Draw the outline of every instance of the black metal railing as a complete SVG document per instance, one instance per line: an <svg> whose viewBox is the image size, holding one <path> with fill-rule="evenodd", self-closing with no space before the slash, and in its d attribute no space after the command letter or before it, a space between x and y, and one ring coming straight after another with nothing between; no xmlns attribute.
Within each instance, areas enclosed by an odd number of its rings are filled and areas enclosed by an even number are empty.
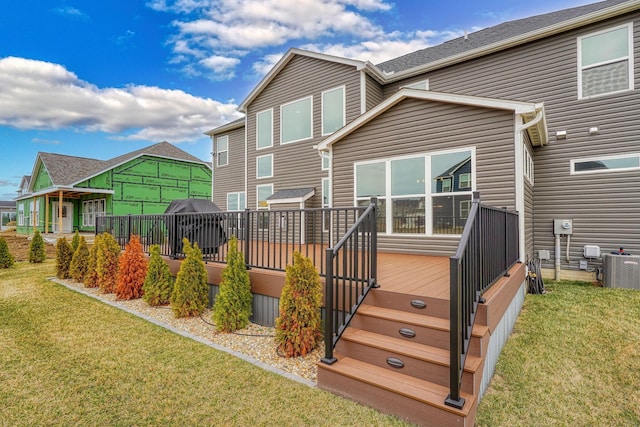
<svg viewBox="0 0 640 427"><path fill-rule="evenodd" d="M284 271L292 259L293 251L298 251L313 260L321 275L324 275L326 249L332 247L352 226L367 207L353 207L349 208L331 208L240 211L236 212L190 213L146 215L105 216L96 218L96 234L108 232L114 236L123 249L132 234L139 235L144 250L148 253L150 245L156 244L160 245L162 255L174 258L184 257L182 240L186 237L190 242L197 242L203 253L203 257L206 262L225 262L228 249L227 241L234 235L239 239L239 249L243 251L247 267Z"/></svg>
<svg viewBox="0 0 640 427"><path fill-rule="evenodd" d="M337 360L332 353L339 339L365 298L370 289L377 287L377 242L376 199L373 197L370 204L348 231L334 247L326 249L325 288L325 357L321 359L323 363L332 364Z"/></svg>
<svg viewBox="0 0 640 427"><path fill-rule="evenodd" d="M507 275L509 270L519 259L519 230L518 213L481 205L477 191L473 196L472 205L456 254L450 258L450 393L445 401L447 405L459 408L464 406L465 400L460 394L462 377L477 308L483 293L488 289L501 277Z"/></svg>

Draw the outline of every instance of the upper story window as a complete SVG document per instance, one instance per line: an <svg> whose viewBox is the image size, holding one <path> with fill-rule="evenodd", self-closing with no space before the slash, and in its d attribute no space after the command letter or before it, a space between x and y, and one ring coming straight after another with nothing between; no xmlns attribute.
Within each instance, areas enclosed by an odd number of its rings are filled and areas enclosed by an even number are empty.
<svg viewBox="0 0 640 427"><path fill-rule="evenodd" d="M262 156L258 156L256 159L256 178L268 178L273 176L273 154Z"/></svg>
<svg viewBox="0 0 640 427"><path fill-rule="evenodd" d="M531 155L528 150L525 147L524 152L524 175L531 185L535 184L534 183L534 166L533 159Z"/></svg>
<svg viewBox="0 0 640 427"><path fill-rule="evenodd" d="M574 160L570 160L571 170L571 174L602 173L616 171L627 171L640 169L640 154L627 154L629 155L605 156L597 158L593 158Z"/></svg>
<svg viewBox="0 0 640 427"><path fill-rule="evenodd" d="M313 134L312 129L312 97L307 97L281 106L281 143L284 144L311 138Z"/></svg>
<svg viewBox="0 0 640 427"><path fill-rule="evenodd" d="M633 89L633 23L605 30L578 38L578 98L585 98Z"/></svg>
<svg viewBox="0 0 640 427"><path fill-rule="evenodd" d="M228 164L228 136L225 135L216 139L217 145L216 155L217 159L217 166L224 166Z"/></svg>
<svg viewBox="0 0 640 427"><path fill-rule="evenodd" d="M429 89L428 80L424 80L412 83L405 86L404 87L412 89L428 90Z"/></svg>
<svg viewBox="0 0 640 427"><path fill-rule="evenodd" d="M344 86L326 91L322 93L322 135L327 135L332 133L344 126L345 122L345 88Z"/></svg>
<svg viewBox="0 0 640 427"><path fill-rule="evenodd" d="M244 192L232 192L227 194L227 211L240 211L246 209L246 198Z"/></svg>
<svg viewBox="0 0 640 427"><path fill-rule="evenodd" d="M256 149L259 149L271 147L273 144L273 109L268 109L270 110L263 111L256 114Z"/></svg>
<svg viewBox="0 0 640 427"><path fill-rule="evenodd" d="M330 166L330 153L326 152L322 152L321 155L321 169L324 170L329 170Z"/></svg>

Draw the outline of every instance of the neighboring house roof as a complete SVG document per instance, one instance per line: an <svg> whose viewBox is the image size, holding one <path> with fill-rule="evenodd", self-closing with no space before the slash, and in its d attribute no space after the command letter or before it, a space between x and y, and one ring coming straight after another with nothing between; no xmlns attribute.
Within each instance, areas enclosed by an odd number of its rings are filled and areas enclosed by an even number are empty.
<svg viewBox="0 0 640 427"><path fill-rule="evenodd" d="M383 72L388 82L418 74L502 50L605 19L623 14L640 8L640 0L609 0L601 2L507 22L491 27L421 50L378 64L377 68Z"/></svg>
<svg viewBox="0 0 640 427"><path fill-rule="evenodd" d="M6 201L0 200L0 209L11 209L15 210L16 206L16 202L14 201Z"/></svg>
<svg viewBox="0 0 640 427"><path fill-rule="evenodd" d="M431 101L473 106L483 108L489 108L512 111L523 116L525 128L529 123L527 130L534 145L545 145L547 141L547 129L543 103L530 103L489 98L427 91L416 89L402 88L392 96L357 118L322 141L316 148L320 151L327 151L331 145L345 137L403 100L409 98Z"/></svg>
<svg viewBox="0 0 640 427"><path fill-rule="evenodd" d="M271 204L286 203L300 203L305 201L311 197L315 194L315 190L313 187L306 188L283 189L277 191L266 199L269 205Z"/></svg>
<svg viewBox="0 0 640 427"><path fill-rule="evenodd" d="M39 162L45 168L52 182L52 187L70 188L79 183L136 158L146 155L201 164L211 168L211 164L203 161L167 142L162 142L107 160L102 160L51 153L40 152L37 157L32 175L36 172ZM31 190L31 182L28 189Z"/></svg>
<svg viewBox="0 0 640 427"><path fill-rule="evenodd" d="M245 126L245 117L238 119L203 133L209 136L213 136L224 132L228 132Z"/></svg>
<svg viewBox="0 0 640 427"><path fill-rule="evenodd" d="M453 176L458 170L471 161L471 157L467 157L458 163L454 165L448 169L438 176L433 179L437 180L442 179Z"/></svg>

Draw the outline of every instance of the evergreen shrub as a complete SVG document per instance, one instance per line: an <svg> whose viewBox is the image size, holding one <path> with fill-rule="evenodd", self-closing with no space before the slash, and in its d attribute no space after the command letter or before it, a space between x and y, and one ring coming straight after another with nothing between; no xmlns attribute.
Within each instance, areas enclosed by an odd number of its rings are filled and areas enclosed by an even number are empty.
<svg viewBox="0 0 640 427"><path fill-rule="evenodd" d="M143 285L143 299L151 306L156 306L169 304L174 284L174 279L172 276L168 265L160 255L160 245L152 245L150 248L150 258L147 273Z"/></svg>
<svg viewBox="0 0 640 427"><path fill-rule="evenodd" d="M98 286L103 293L114 293L116 288L120 253L120 247L112 235L104 232L98 244L96 267Z"/></svg>
<svg viewBox="0 0 640 427"><path fill-rule="evenodd" d="M77 247L73 254L70 266L69 271L70 276L74 281L83 283L88 270L89 264L90 253L84 236L80 236L79 242Z"/></svg>
<svg viewBox="0 0 640 427"><path fill-rule="evenodd" d="M72 248L68 241L67 241L65 237L62 237L57 240L56 247L56 276L61 279L66 279L70 278L70 265L72 260L73 254Z"/></svg>
<svg viewBox="0 0 640 427"><path fill-rule="evenodd" d="M207 306L208 298L208 292L207 275L201 251L196 242L192 247L187 237L183 241L185 257L180 266L171 296L171 306L176 318L195 316L203 313Z"/></svg>
<svg viewBox="0 0 640 427"><path fill-rule="evenodd" d="M11 268L14 264L15 260L12 254L10 253L7 241L2 237L0 237L0 268Z"/></svg>
<svg viewBox="0 0 640 427"><path fill-rule="evenodd" d="M99 234L95 236L93 245L89 249L89 256L87 264L87 269L85 273L83 282L85 287L92 288L98 287L97 259L98 257L98 249L100 245L101 235Z"/></svg>
<svg viewBox="0 0 640 427"><path fill-rule="evenodd" d="M293 255L293 264L286 267L285 285L282 291L279 304L279 316L276 320L275 333L279 351L288 357L295 357L307 354L313 350L320 341L322 337L321 308L322 300L322 287L319 275L310 259L303 256L296 250Z"/></svg>
<svg viewBox="0 0 640 427"><path fill-rule="evenodd" d="M234 235L228 243L227 265L222 272L222 278L213 309L213 320L218 331L225 332L233 332L237 330L245 328L249 323L249 319L252 314L252 297L250 279L245 265L243 253L237 250L238 243L237 239Z"/></svg>
<svg viewBox="0 0 640 427"><path fill-rule="evenodd" d="M44 241L38 229L34 234L30 245L29 256L29 263L41 263L45 261L46 257L45 249L44 245Z"/></svg>
<svg viewBox="0 0 640 427"><path fill-rule="evenodd" d="M74 254L77 249L80 242L80 237L81 237L78 230L76 230L73 236L71 243L71 246Z"/></svg>

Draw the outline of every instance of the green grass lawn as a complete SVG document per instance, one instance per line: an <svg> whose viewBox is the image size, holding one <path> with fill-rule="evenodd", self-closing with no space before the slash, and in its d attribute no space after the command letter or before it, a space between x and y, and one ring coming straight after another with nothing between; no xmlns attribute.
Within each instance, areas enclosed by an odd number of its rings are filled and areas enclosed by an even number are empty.
<svg viewBox="0 0 640 427"><path fill-rule="evenodd" d="M400 421L336 396L286 379L204 345L172 333L129 314L69 290L45 279L54 275L54 263L50 261L40 265L20 263L13 269L0 269L0 426L41 425L300 425L403 425ZM527 295L522 313L498 363L493 381L478 410L477 426L640 426L640 291L596 288L588 284L561 283L547 285L548 293L544 295Z"/></svg>
<svg viewBox="0 0 640 427"><path fill-rule="evenodd" d="M20 263L13 269L0 269L0 426L65 425L235 425L242 426L265 425L403 425L401 421L318 389L313 389L261 369L234 357L168 331L129 314L69 290L45 279L54 275L54 263L49 261L39 265Z"/></svg>
<svg viewBox="0 0 640 427"><path fill-rule="evenodd" d="M547 284L548 293L543 295L527 295L523 309L514 330L501 355L489 391L480 403L477 420L478 426L640 426L640 292L632 290L600 288L587 284L561 282L556 284Z"/></svg>

